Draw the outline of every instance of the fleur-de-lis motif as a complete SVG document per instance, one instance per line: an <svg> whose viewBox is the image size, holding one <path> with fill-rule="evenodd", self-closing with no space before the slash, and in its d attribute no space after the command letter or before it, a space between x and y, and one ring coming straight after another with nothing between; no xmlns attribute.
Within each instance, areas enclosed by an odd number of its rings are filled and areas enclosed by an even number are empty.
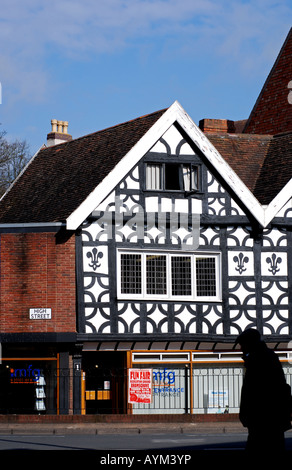
<svg viewBox="0 0 292 470"><path fill-rule="evenodd" d="M100 268L101 264L98 259L103 257L103 253L99 252L98 252L97 248L93 248L92 252L87 252L87 257L91 259L92 262L88 265L93 268L94 272L99 266Z"/></svg>
<svg viewBox="0 0 292 470"><path fill-rule="evenodd" d="M279 270L280 272L280 268L278 268L278 265L281 264L282 260L282 258L280 257L277 258L276 254L274 252L271 257L272 258L268 257L267 256L266 261L269 265L270 263L270 268L267 270L270 271L274 276Z"/></svg>
<svg viewBox="0 0 292 470"><path fill-rule="evenodd" d="M249 261L249 259L248 257L243 255L243 253L239 253L239 255L238 256L234 256L233 261L238 264L236 268L235 266L235 270L239 272L239 274L243 274L242 273L247 270L246 269L243 265Z"/></svg>

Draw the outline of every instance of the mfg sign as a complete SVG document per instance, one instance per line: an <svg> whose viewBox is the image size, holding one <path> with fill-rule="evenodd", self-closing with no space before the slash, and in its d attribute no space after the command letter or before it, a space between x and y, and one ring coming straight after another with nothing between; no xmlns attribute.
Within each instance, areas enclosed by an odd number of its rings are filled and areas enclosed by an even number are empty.
<svg viewBox="0 0 292 470"><path fill-rule="evenodd" d="M152 397L152 369L129 369L129 386L128 403L142 403L147 404L151 403Z"/></svg>

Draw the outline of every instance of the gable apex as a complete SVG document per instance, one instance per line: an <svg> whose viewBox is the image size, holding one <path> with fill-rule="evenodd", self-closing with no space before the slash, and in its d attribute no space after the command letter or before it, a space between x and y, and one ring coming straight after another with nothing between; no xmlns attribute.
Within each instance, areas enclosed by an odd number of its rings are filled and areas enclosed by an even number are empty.
<svg viewBox="0 0 292 470"><path fill-rule="evenodd" d="M77 209L67 218L66 222L68 230L76 230L84 221L109 194L120 181L158 141L173 124L177 123L196 146L204 155L210 163L227 183L227 184L240 199L249 211L261 225L264 225L264 210L252 193L217 150L176 100L159 118L152 126L130 150L105 177L87 197Z"/></svg>
<svg viewBox="0 0 292 470"><path fill-rule="evenodd" d="M135 144L129 151L116 165L95 188L67 219L66 224L68 230L76 230L84 221L107 196L110 192L130 170L142 157L160 138L169 128L175 120L176 109L179 105L177 101L174 104L164 111L162 115L158 119Z"/></svg>

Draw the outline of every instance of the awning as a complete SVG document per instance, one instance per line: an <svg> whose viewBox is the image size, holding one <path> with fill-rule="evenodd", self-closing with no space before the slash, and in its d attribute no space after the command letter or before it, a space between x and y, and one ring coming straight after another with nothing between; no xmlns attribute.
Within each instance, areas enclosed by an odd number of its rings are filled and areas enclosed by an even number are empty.
<svg viewBox="0 0 292 470"><path fill-rule="evenodd" d="M104 341L90 342L91 341L83 343L82 351L86 352L93 351L133 351L138 350L151 351L155 350L162 351L179 350L200 351L223 351L240 350L239 346L235 347L233 342L227 343L223 342L191 341L135 341ZM289 342L278 342L271 343L267 342L268 347L275 350L284 350L289 349Z"/></svg>

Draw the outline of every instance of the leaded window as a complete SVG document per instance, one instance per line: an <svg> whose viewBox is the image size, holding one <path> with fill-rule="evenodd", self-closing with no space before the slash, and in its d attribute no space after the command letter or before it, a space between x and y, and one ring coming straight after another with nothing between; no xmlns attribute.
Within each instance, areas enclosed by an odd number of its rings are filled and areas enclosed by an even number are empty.
<svg viewBox="0 0 292 470"><path fill-rule="evenodd" d="M118 298L148 298L178 300L205 300L216 301L220 300L221 296L220 253L190 253L146 251L141 252L126 250L118 250Z"/></svg>

